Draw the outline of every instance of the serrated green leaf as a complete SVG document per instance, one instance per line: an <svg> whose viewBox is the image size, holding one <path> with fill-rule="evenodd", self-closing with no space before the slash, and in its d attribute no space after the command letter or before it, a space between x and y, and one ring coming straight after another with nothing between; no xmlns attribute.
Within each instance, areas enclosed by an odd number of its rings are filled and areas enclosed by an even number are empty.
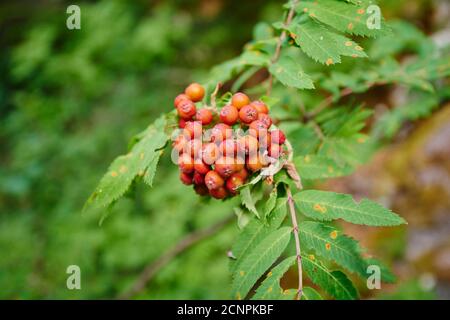
<svg viewBox="0 0 450 320"><path fill-rule="evenodd" d="M274 187L270 194L268 199L265 203L264 208L264 217L267 217L272 211L275 208L277 200L278 193L276 187Z"/></svg>
<svg viewBox="0 0 450 320"><path fill-rule="evenodd" d="M337 49L340 55L346 56L354 58L365 58L368 56L367 55L362 47L358 44L352 40L342 35L336 33L333 37L336 44Z"/></svg>
<svg viewBox="0 0 450 320"><path fill-rule="evenodd" d="M289 242L292 230L290 227L284 227L271 233L267 236L247 255L243 259L239 267L235 272L233 276L232 287L232 297L239 299L245 298L250 290L256 282L284 251Z"/></svg>
<svg viewBox="0 0 450 320"><path fill-rule="evenodd" d="M319 150L318 155L333 159L338 165L343 166L347 164L354 167L368 161L376 149L376 141L372 138L364 134L356 134L349 137L325 137Z"/></svg>
<svg viewBox="0 0 450 320"><path fill-rule="evenodd" d="M311 79L303 70L300 64L291 57L286 55L282 55L278 61L269 67L269 72L283 84L286 86L301 89L313 89L314 87L313 83Z"/></svg>
<svg viewBox="0 0 450 320"><path fill-rule="evenodd" d="M373 135L378 138L392 138L399 130L404 122L409 121L413 121L430 115L435 109L439 107L439 99L436 95L428 93L424 93L419 95L415 95L412 101L384 113L376 123L373 131Z"/></svg>
<svg viewBox="0 0 450 320"><path fill-rule="evenodd" d="M104 175L96 189L87 201L85 205L84 210L90 207L105 207L110 205L125 194L131 185L134 179L139 175L144 175L145 171L151 166L155 166L154 160L160 156L160 150L167 143L168 137L164 132L163 127L165 122L158 122L158 128L151 126L140 136L140 140L134 143L133 146L128 154L117 157L110 166L107 173Z"/></svg>
<svg viewBox="0 0 450 320"><path fill-rule="evenodd" d="M294 256L285 259L281 262L275 267L267 274L265 279L257 289L255 295L251 298L254 300L271 300L278 299L284 296L284 291L280 285L280 281L283 276L287 271L296 261L296 257Z"/></svg>
<svg viewBox="0 0 450 320"><path fill-rule="evenodd" d="M381 280L386 283L395 283L397 278L387 266L383 263L377 259L373 258L367 258L369 259L365 259L366 266L366 270L367 272L367 267L371 265L375 265L379 267L381 272ZM367 277L371 275L367 273Z"/></svg>
<svg viewBox="0 0 450 320"><path fill-rule="evenodd" d="M332 261L345 268L351 272L359 274L363 278L367 278L366 267L366 262L361 256L362 250L357 241L345 235L340 231L333 227L325 224L311 221L299 223L299 231L300 241L307 250L315 253L324 259Z"/></svg>
<svg viewBox="0 0 450 320"><path fill-rule="evenodd" d="M332 178L349 175L353 170L353 168L347 164L342 165L342 166L332 159L319 155L308 155L304 156L299 156L294 159L294 163L297 169L299 174L302 179L309 179L313 180L318 179L325 179Z"/></svg>
<svg viewBox="0 0 450 320"><path fill-rule="evenodd" d="M308 56L318 62L329 65L341 62L338 48L334 38L335 33L330 32L323 26L311 20L303 24L293 23L288 29L295 40L295 41Z"/></svg>
<svg viewBox="0 0 450 320"><path fill-rule="evenodd" d="M303 289L302 298L300 299L305 300L323 300L323 299L319 293L314 289L310 287L304 287Z"/></svg>
<svg viewBox="0 0 450 320"><path fill-rule="evenodd" d="M260 218L260 216L256 208L255 203L256 202L253 198L251 192L250 186L246 186L241 189L240 190L240 195L242 203L248 210L254 214L259 218Z"/></svg>
<svg viewBox="0 0 450 320"><path fill-rule="evenodd" d="M412 24L404 20L399 20L395 21L389 21L389 25L392 30L392 33L383 37L377 38L372 44L369 52L371 59L380 59L389 56L393 56L405 50L416 52L421 56L432 56L436 50L436 46L431 38L427 37L422 31Z"/></svg>
<svg viewBox="0 0 450 320"><path fill-rule="evenodd" d="M316 116L316 120L322 129L325 136L344 137L351 137L358 133L366 126L366 122L373 113L373 111L359 107L354 108L344 107L335 108L329 109L322 112Z"/></svg>
<svg viewBox="0 0 450 320"><path fill-rule="evenodd" d="M346 275L339 271L332 271L330 270L320 262L312 255L302 254L303 269L312 282L321 287L325 291L333 297L339 300L353 300L358 298L358 292Z"/></svg>
<svg viewBox="0 0 450 320"><path fill-rule="evenodd" d="M252 250L270 233L279 227L287 214L287 198L278 198L275 209L266 218L266 222L263 221L254 217L248 223L243 230L238 236L232 247L232 252L236 259L230 261L230 270L233 274L239 266L245 256Z"/></svg>
<svg viewBox="0 0 450 320"><path fill-rule="evenodd" d="M406 223L404 219L377 203L366 199L356 202L351 195L315 190L306 190L293 195L296 203L302 213L311 218L323 221L330 221L336 219L342 219L352 223L373 226L394 226Z"/></svg>
<svg viewBox="0 0 450 320"><path fill-rule="evenodd" d="M151 187L153 187L153 180L155 176L157 167L161 156L163 152L164 151L158 151L153 158L145 172L143 177L143 181Z"/></svg>
<svg viewBox="0 0 450 320"><path fill-rule="evenodd" d="M296 11L299 13L305 13L310 17L334 28L340 31L355 35L374 37L389 33L389 29L382 18L380 22L380 29L370 29L367 24L367 21L370 16L367 12L367 6L363 5L357 5L334 0L322 0L318 1L306 0L302 0L296 7Z"/></svg>

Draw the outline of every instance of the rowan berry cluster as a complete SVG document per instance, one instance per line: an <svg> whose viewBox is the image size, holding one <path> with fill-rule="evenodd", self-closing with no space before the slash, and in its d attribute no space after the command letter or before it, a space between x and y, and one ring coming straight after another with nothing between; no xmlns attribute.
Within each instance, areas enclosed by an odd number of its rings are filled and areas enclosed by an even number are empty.
<svg viewBox="0 0 450 320"><path fill-rule="evenodd" d="M193 185L196 192L201 195L209 195L217 199L223 199L227 197L237 195L239 187L245 184L250 176L275 162L284 154L283 145L286 139L282 131L276 129L270 130L272 122L267 105L261 101L250 101L249 97L243 93L234 94L228 104L219 110L214 107L203 106L199 109L196 104L203 100L206 91L201 85L194 83L187 87L184 93L177 96L174 102L179 118L179 130L174 139L173 146L180 172L180 180L187 185Z"/></svg>

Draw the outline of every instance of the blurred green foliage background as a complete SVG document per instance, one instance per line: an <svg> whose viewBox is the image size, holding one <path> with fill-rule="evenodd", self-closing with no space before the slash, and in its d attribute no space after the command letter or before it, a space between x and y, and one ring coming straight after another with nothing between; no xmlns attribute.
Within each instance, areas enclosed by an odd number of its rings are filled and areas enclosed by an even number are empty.
<svg viewBox="0 0 450 320"><path fill-rule="evenodd" d="M282 1L265 0L239 1L214 0L164 1L104 1L77 2L81 8L81 30L70 31L66 27L66 8L72 1L8 1L0 4L0 273L0 298L12 299L49 298L67 299L82 298L115 298L133 283L146 265L154 260L190 231L207 226L232 212L233 202L199 202L192 191L178 183L178 174L165 154L153 187L138 186L133 197L119 202L101 226L98 221L104 212L81 214L83 204L114 157L125 152L129 138L143 129L161 113L172 109L172 99L188 82L203 78L212 66L239 54L243 45L251 38L253 26L259 21L276 21L282 14ZM229 280L226 253L237 231L235 224L231 224L225 230L181 255L160 272L139 298L206 299L228 298ZM382 8L385 16L411 18L426 33L434 32L426 17L434 1L413 1L383 1ZM434 294L424 289L414 276L399 287L391 289L395 298L434 298ZM66 285L66 267L73 264L80 265L82 273L82 290L67 290ZM396 253L401 260L404 247L401 235L394 238L400 248Z"/></svg>

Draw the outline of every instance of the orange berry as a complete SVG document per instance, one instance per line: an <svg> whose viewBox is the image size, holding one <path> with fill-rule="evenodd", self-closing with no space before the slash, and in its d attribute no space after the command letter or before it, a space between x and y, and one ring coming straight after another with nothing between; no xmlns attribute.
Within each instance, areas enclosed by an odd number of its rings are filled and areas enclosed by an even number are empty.
<svg viewBox="0 0 450 320"><path fill-rule="evenodd" d="M214 166L216 168L214 169L221 177L226 178L227 178L232 175L235 171L235 160L231 157L220 157L216 162Z"/></svg>
<svg viewBox="0 0 450 320"><path fill-rule="evenodd" d="M179 158L178 160L178 164L180 168L181 171L185 173L189 173L193 172L194 168L194 162L191 156L187 153L183 153Z"/></svg>
<svg viewBox="0 0 450 320"><path fill-rule="evenodd" d="M188 100L182 100L177 107L177 111L179 116L184 119L186 120L190 120L196 113L196 107L194 103L192 101Z"/></svg>
<svg viewBox="0 0 450 320"><path fill-rule="evenodd" d="M242 158L238 156L234 160L233 168L233 172L238 172L242 171L245 167L245 158Z"/></svg>
<svg viewBox="0 0 450 320"><path fill-rule="evenodd" d="M238 110L247 105L250 103L250 99L249 98L246 94L239 92L232 96L231 104L238 109Z"/></svg>
<svg viewBox="0 0 450 320"><path fill-rule="evenodd" d="M210 190L209 192L212 197L216 199L222 199L226 198L228 194L227 190L223 187L218 187L220 188Z"/></svg>
<svg viewBox="0 0 450 320"><path fill-rule="evenodd" d="M239 118L239 112L237 108L231 105L226 105L228 106L224 106L220 112L220 118L222 122L228 125L232 125L236 123Z"/></svg>
<svg viewBox="0 0 450 320"><path fill-rule="evenodd" d="M250 135L247 135L240 138L239 138L238 142L241 148L243 148L244 151L246 155L251 155L256 154L258 150L259 144L258 140L254 137Z"/></svg>
<svg viewBox="0 0 450 320"><path fill-rule="evenodd" d="M247 161L247 167L250 171L255 172L260 170L268 164L267 162L262 155L252 155L254 156L250 156Z"/></svg>
<svg viewBox="0 0 450 320"><path fill-rule="evenodd" d="M194 167L195 171L203 175L204 175L210 171L211 170L210 166L206 164L200 159L196 159L195 164L194 162Z"/></svg>
<svg viewBox="0 0 450 320"><path fill-rule="evenodd" d="M205 92L205 90L200 84L196 83L192 83L185 89L185 93L193 102L197 102L202 100L204 96Z"/></svg>
<svg viewBox="0 0 450 320"><path fill-rule="evenodd" d="M272 120L270 116L268 114L262 113L258 113L258 120L264 122L268 130L270 128L272 124Z"/></svg>
<svg viewBox="0 0 450 320"><path fill-rule="evenodd" d="M252 122L249 127L249 134L257 138L259 137L263 137L267 136L268 132L266 125L263 121L257 120L256 120Z"/></svg>
<svg viewBox="0 0 450 320"><path fill-rule="evenodd" d="M202 159L207 165L211 165L218 159L220 155L220 151L218 146L214 143L208 143L203 145L202 152Z"/></svg>
<svg viewBox="0 0 450 320"><path fill-rule="evenodd" d="M233 175L237 175L241 177L244 181L248 178L249 175L247 170L243 166L242 170L239 171L233 174Z"/></svg>
<svg viewBox="0 0 450 320"><path fill-rule="evenodd" d="M172 145L174 149L178 151L180 153L186 151L187 147L188 140L185 135L179 135L175 140Z"/></svg>
<svg viewBox="0 0 450 320"><path fill-rule="evenodd" d="M233 195L234 195L238 194L237 189L244 184L244 180L240 175L236 174L232 174L228 179L226 182L226 187L229 192Z"/></svg>
<svg viewBox="0 0 450 320"><path fill-rule="evenodd" d="M175 98L174 103L174 107L177 108L180 103L185 100L190 101L190 98L185 94L180 94Z"/></svg>
<svg viewBox="0 0 450 320"><path fill-rule="evenodd" d="M186 122L183 132L184 134L185 135L191 139L197 139L201 140L202 138L202 126L201 122L197 121L190 121Z"/></svg>
<svg viewBox="0 0 450 320"><path fill-rule="evenodd" d="M269 113L269 110L267 106L264 102L258 100L251 103L251 105L255 107L258 113L267 114Z"/></svg>
<svg viewBox="0 0 450 320"><path fill-rule="evenodd" d="M251 105L246 105L239 110L239 117L242 122L246 124L249 124L254 121L257 120L258 116L258 113L255 107Z"/></svg>
<svg viewBox="0 0 450 320"><path fill-rule="evenodd" d="M202 150L202 148L203 146L201 141L197 139L191 139L187 145L187 151L194 159L198 157Z"/></svg>
<svg viewBox="0 0 450 320"><path fill-rule="evenodd" d="M226 139L231 138L233 133L231 128L229 125L222 123L218 123L220 124L217 124L212 128L211 133L210 141L213 142L219 143Z"/></svg>
<svg viewBox="0 0 450 320"><path fill-rule="evenodd" d="M215 171L209 171L205 176L205 184L209 190L212 190L217 189L223 186L224 185L224 181L222 177Z"/></svg>
<svg viewBox="0 0 450 320"><path fill-rule="evenodd" d="M204 125L209 125L213 120L213 115L210 109L199 109L196 114L196 120L201 122L203 126Z"/></svg>
<svg viewBox="0 0 450 320"><path fill-rule="evenodd" d="M237 151L237 143L235 140L231 139L226 139L219 144L219 150L222 156L225 156L234 157Z"/></svg>

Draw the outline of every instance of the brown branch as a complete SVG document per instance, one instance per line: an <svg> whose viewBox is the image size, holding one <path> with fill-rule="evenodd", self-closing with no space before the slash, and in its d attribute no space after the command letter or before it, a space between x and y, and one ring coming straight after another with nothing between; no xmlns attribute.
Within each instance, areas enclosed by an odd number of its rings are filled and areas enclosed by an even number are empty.
<svg viewBox="0 0 450 320"><path fill-rule="evenodd" d="M156 260L147 265L147 266L142 272L129 290L119 295L117 299L129 299L145 289L145 288L157 273L160 270L169 263L169 262L180 254L189 249L202 240L215 234L233 220L234 215L231 215L226 218L204 229L198 230L188 235L182 239L173 247L167 251Z"/></svg>
<svg viewBox="0 0 450 320"><path fill-rule="evenodd" d="M273 64L277 62L280 56L281 52L282 45L287 36L287 34L286 30L283 30L279 38L278 39L277 44L274 55L271 60L271 64ZM283 26L288 26L292 21L293 18L295 14L295 8L300 0L296 0L292 2L292 5L289 11ZM267 90L267 95L268 97L271 93L273 85L273 77L271 73L269 73L269 77L268 82L269 82Z"/></svg>
<svg viewBox="0 0 450 320"><path fill-rule="evenodd" d="M296 215L294 202L291 191L289 185L286 185L286 193L287 191L289 209L292 223L295 241L296 251L297 264L298 272L298 288L296 297L297 301L301 299L303 292L303 277L302 266L301 249L299 237L299 231L297 219Z"/></svg>

